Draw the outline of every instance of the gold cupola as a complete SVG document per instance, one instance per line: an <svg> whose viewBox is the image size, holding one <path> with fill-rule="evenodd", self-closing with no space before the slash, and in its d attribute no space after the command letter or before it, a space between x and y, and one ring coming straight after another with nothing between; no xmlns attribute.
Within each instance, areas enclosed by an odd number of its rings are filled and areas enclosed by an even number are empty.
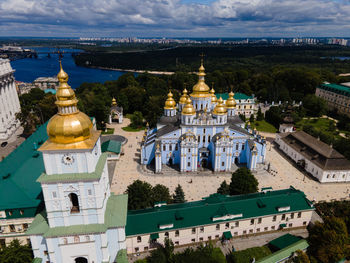
<svg viewBox="0 0 350 263"><path fill-rule="evenodd" d="M211 98L211 102L212 104L216 104L217 102L217 97L216 97L214 88L212 87L211 91L210 89Z"/></svg>
<svg viewBox="0 0 350 263"><path fill-rule="evenodd" d="M186 104L188 96L187 94L188 92L186 88L183 90L183 93L181 97L180 98L179 103L182 104Z"/></svg>
<svg viewBox="0 0 350 263"><path fill-rule="evenodd" d="M231 91L229 94L229 96L227 100L226 101L226 108L229 109L234 109L236 106L236 102L234 98L234 93Z"/></svg>
<svg viewBox="0 0 350 263"><path fill-rule="evenodd" d="M200 66L198 75L199 77L198 81L193 87L193 92L191 93L191 97L204 98L210 97L211 95L209 92L210 88L209 87L205 82L205 69L203 65L203 60L201 60L201 66Z"/></svg>
<svg viewBox="0 0 350 263"><path fill-rule="evenodd" d="M58 108L58 112L49 121L47 126L48 140L39 149L43 151L48 150L77 149L82 149L93 148L101 132L93 130L93 125L91 119L84 113L79 111L77 107L78 100L76 99L74 91L68 84L68 75L62 68L61 61L60 63L60 70L57 76L59 82L59 86L56 93L56 104Z"/></svg>
<svg viewBox="0 0 350 263"><path fill-rule="evenodd" d="M112 102L112 106L116 106L117 104L116 100L113 96Z"/></svg>
<svg viewBox="0 0 350 263"><path fill-rule="evenodd" d="M223 102L223 99L220 97L217 104L214 109L213 112L214 115L223 115L227 114L227 111L225 106Z"/></svg>
<svg viewBox="0 0 350 263"><path fill-rule="evenodd" d="M173 93L172 95L171 90L168 94L168 97L165 103L164 109L176 109L176 103L174 99L173 98Z"/></svg>
<svg viewBox="0 0 350 263"><path fill-rule="evenodd" d="M183 109L181 113L184 115L192 115L196 114L196 112L192 104L192 102L190 98L187 98L186 104Z"/></svg>

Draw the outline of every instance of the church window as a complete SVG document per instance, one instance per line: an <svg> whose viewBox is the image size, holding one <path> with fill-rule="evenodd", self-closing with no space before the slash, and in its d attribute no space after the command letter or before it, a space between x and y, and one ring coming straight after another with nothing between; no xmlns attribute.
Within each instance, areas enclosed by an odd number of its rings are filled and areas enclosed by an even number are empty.
<svg viewBox="0 0 350 263"><path fill-rule="evenodd" d="M175 149L177 152L178 148L178 144L175 145Z"/></svg>
<svg viewBox="0 0 350 263"><path fill-rule="evenodd" d="M190 166L190 162L188 162L188 168Z"/></svg>
<svg viewBox="0 0 350 263"><path fill-rule="evenodd" d="M80 241L80 240L79 236L74 236L74 243L79 243Z"/></svg>
<svg viewBox="0 0 350 263"><path fill-rule="evenodd" d="M77 194L73 193L71 193L68 195L71 203L71 213L79 213L80 211L78 198Z"/></svg>
<svg viewBox="0 0 350 263"><path fill-rule="evenodd" d="M223 147L223 151L224 153L226 148L224 147Z"/></svg>
<svg viewBox="0 0 350 263"><path fill-rule="evenodd" d="M203 135L203 142L205 142L205 137L207 137Z"/></svg>
<svg viewBox="0 0 350 263"><path fill-rule="evenodd" d="M242 144L242 150L244 150L244 144Z"/></svg>
<svg viewBox="0 0 350 263"><path fill-rule="evenodd" d="M56 191L53 191L52 193L52 197L55 198L57 197L57 195Z"/></svg>
<svg viewBox="0 0 350 263"><path fill-rule="evenodd" d="M203 110L203 104L201 104L201 110Z"/></svg>
<svg viewBox="0 0 350 263"><path fill-rule="evenodd" d="M211 138L210 134L209 136L208 134L208 142L210 142Z"/></svg>
<svg viewBox="0 0 350 263"><path fill-rule="evenodd" d="M92 190L90 189L88 189L88 195L92 195Z"/></svg>
<svg viewBox="0 0 350 263"><path fill-rule="evenodd" d="M172 151L172 145L170 143L169 147L169 151Z"/></svg>
<svg viewBox="0 0 350 263"><path fill-rule="evenodd" d="M222 162L222 166L226 165L224 164L226 163Z"/></svg>
<svg viewBox="0 0 350 263"><path fill-rule="evenodd" d="M206 131L205 127L203 130L203 133L207 132Z"/></svg>
<svg viewBox="0 0 350 263"><path fill-rule="evenodd" d="M142 240L140 235L139 237L138 235L137 239L137 243L141 243Z"/></svg>
<svg viewBox="0 0 350 263"><path fill-rule="evenodd" d="M191 151L190 147L188 150L189 154Z"/></svg>
<svg viewBox="0 0 350 263"><path fill-rule="evenodd" d="M198 142L200 142L200 135L198 135Z"/></svg>
<svg viewBox="0 0 350 263"><path fill-rule="evenodd" d="M239 148L239 144L236 144L236 150L240 149Z"/></svg>
<svg viewBox="0 0 350 263"><path fill-rule="evenodd" d="M166 145L163 145L163 151L166 151Z"/></svg>

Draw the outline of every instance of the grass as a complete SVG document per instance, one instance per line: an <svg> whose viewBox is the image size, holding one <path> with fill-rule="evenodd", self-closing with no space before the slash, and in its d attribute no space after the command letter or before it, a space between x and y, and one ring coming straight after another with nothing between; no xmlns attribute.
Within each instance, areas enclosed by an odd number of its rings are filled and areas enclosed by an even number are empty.
<svg viewBox="0 0 350 263"><path fill-rule="evenodd" d="M102 132L103 136L105 134L114 134L114 128L107 128L107 131L103 130Z"/></svg>
<svg viewBox="0 0 350 263"><path fill-rule="evenodd" d="M128 126L121 128L125 131L130 132L137 132L145 129L145 127L141 127L135 128Z"/></svg>
<svg viewBox="0 0 350 263"><path fill-rule="evenodd" d="M232 252L231 257L230 255L231 261L228 262L237 263L250 263L253 258L255 258L255 260L258 260L265 257L266 256L270 255L272 253L268 247L267 246L264 246L260 247L254 247L239 251Z"/></svg>
<svg viewBox="0 0 350 263"><path fill-rule="evenodd" d="M254 123L251 123L251 125L253 129L255 128L259 131L263 132L276 133L277 131L277 130L273 125L269 123L264 120L260 121L254 121Z"/></svg>
<svg viewBox="0 0 350 263"><path fill-rule="evenodd" d="M314 127L315 129L319 131L328 132L329 125L330 123L334 123L335 122L326 118L319 118L315 119L303 119L295 124L297 129L302 129L302 127L306 125L310 125Z"/></svg>

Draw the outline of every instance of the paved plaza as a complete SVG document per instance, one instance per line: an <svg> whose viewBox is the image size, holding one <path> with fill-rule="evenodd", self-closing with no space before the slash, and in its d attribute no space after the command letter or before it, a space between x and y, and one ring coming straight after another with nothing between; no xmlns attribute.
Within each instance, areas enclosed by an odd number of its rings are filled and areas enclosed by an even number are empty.
<svg viewBox="0 0 350 263"><path fill-rule="evenodd" d="M187 174L181 174L176 171L172 174L168 172L164 174L156 174L144 171L139 164L140 152L140 144L144 131L134 132L127 132L121 129L130 123L129 119L125 118L123 124L114 124L107 126L115 128L114 134L125 136L129 140L123 147L124 154L117 162L112 181L112 191L118 194L124 193L128 185L137 179L148 182L153 185L162 184L168 187L172 194L179 183L182 186L185 193L186 200L191 201L198 200L215 192L223 180L230 182L230 174L214 174L210 172L200 173L195 174L191 173ZM269 173L261 168L254 174L259 182L259 188L266 187L271 187L275 190L289 188L291 185L305 192L307 196L310 200L321 201L323 200L328 201L335 199L339 200L345 198L349 199L349 191L350 183L333 183L321 184L298 169L286 156L279 152L276 145L272 143L275 134L262 134L268 138L267 149L266 164L270 163L270 167L274 172Z"/></svg>

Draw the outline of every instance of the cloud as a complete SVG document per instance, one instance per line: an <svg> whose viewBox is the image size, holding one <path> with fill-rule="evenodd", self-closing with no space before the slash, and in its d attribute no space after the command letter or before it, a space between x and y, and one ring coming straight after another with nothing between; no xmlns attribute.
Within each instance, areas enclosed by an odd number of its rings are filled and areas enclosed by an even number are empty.
<svg viewBox="0 0 350 263"><path fill-rule="evenodd" d="M332 35L345 35L349 32L350 16L350 1L344 0L217 0L203 2L197 1L164 0L35 0L0 0L0 35L66 36L183 36L202 37L225 36L292 36L307 35L311 36Z"/></svg>

